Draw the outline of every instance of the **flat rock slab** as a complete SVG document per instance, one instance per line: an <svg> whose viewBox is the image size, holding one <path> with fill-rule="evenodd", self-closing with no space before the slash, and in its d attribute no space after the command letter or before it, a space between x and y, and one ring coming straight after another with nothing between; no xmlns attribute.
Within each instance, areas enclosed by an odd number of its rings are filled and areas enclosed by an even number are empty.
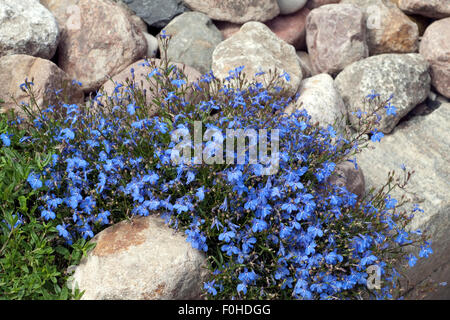
<svg viewBox="0 0 450 320"><path fill-rule="evenodd" d="M415 171L406 189L409 193L394 192L393 196L399 198L402 193L412 201L409 208L416 202L425 212L416 212L410 225L412 229L420 229L431 234L433 254L427 259L419 259L417 265L408 272L412 286L416 286L428 279L432 279L436 283L450 280L450 235L450 141L447 137L450 130L450 104L443 104L435 111L428 115L416 117L399 125L392 134L386 136L377 144L373 150L367 149L357 156L358 165L364 170L367 188L379 187L387 181L388 171L395 170L398 174L402 174L401 164L405 164L408 169ZM425 294L427 298L450 299L450 286L439 287L437 292ZM421 293L413 289L407 296L414 297Z"/></svg>

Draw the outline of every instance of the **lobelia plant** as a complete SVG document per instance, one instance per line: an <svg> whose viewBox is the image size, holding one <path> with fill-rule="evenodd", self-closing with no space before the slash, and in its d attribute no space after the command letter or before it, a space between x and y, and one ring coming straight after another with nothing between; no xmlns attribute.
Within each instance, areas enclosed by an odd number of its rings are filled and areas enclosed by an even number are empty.
<svg viewBox="0 0 450 320"><path fill-rule="evenodd" d="M288 97L283 89L281 80L289 81L289 74L270 73L269 81L247 81L242 66L231 71L226 79L220 81L210 72L194 83L189 83L184 73L164 57L159 67L153 59L144 63L149 69L148 79L154 98L148 102L146 92L134 80L134 69L125 85L119 84L110 98L101 92L91 101L91 109L72 105L50 106L44 110L31 106L26 107L33 116L32 121L24 121L25 130L34 133L33 145L40 145L44 152L50 148L56 150L46 166L29 174L27 181L34 192L40 192L38 212L42 223L55 222L58 233L69 245L82 238L87 240L109 225L134 216L160 215L172 227L185 233L193 247L207 253L210 278L203 284L207 299L357 299L368 298L387 299L399 297L397 282L401 274L396 266L406 261L412 267L418 257L404 251L404 247L419 246L421 258L431 253L430 243L420 231L407 232L406 227L413 214L403 209L404 201L399 202L389 195L394 188L403 188L412 174L405 169L402 180L390 174L385 185L361 198L342 187L329 183L338 163L351 160L357 169L355 154L383 136L375 127L380 118L376 112L384 107L389 115L395 114L395 107L372 92L367 98L374 108L371 114L359 113L360 127L358 133L338 133L330 126L324 128L312 123L305 109L286 116L282 111L298 97ZM270 135L250 139L244 152L232 150L227 155L227 162L222 161L224 153L222 146L238 137L226 135L227 130L265 130L278 132L278 138ZM200 122L204 140L194 143L179 139L179 132L194 132L195 124ZM368 285L368 267L376 271L377 286ZM260 153L259 164L251 160L252 151L262 151L262 144L267 148L267 155ZM267 167L272 164L269 159L276 159L277 170L267 174ZM169 37L162 31L161 40L166 50ZM157 106L157 115L149 117L149 110ZM33 95L32 86L25 84L25 88ZM210 132L222 134L223 141ZM179 161L174 163L174 153Z"/></svg>

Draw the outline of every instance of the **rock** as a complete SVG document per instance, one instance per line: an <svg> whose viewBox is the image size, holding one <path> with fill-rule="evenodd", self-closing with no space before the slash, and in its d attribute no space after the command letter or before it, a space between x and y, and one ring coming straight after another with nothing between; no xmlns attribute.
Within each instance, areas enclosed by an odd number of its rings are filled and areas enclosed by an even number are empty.
<svg viewBox="0 0 450 320"><path fill-rule="evenodd" d="M304 8L292 14L285 15L281 15L265 23L271 30L273 32L281 39L292 45L297 49L301 50L306 48L306 20L310 10L306 8Z"/></svg>
<svg viewBox="0 0 450 320"><path fill-rule="evenodd" d="M172 20L165 28L167 34L171 36L168 48L168 56L172 61L182 63L190 66L202 73L206 73L211 70L212 54L217 45L223 40L223 36L207 15L199 12L186 12Z"/></svg>
<svg viewBox="0 0 450 320"><path fill-rule="evenodd" d="M450 18L445 19L439 20L433 23L426 29L420 45L420 54L430 63L431 67L430 73L431 73L432 84L439 93L450 99L450 22Z"/></svg>
<svg viewBox="0 0 450 320"><path fill-rule="evenodd" d="M11 55L0 57L0 89L0 99L5 101L1 111L6 113L9 109L13 109L23 117L26 115L19 106L18 108L11 96L19 103L23 102L29 103L29 97L20 89L20 85L25 82L26 78L34 83L32 89L35 94L37 104L44 109L50 104L58 107L58 102L67 97L69 103L82 103L84 99L84 95L80 88L76 84L72 84L72 79L54 63L48 60L43 59L26 55L19 54L17 55ZM63 89L58 98L55 91Z"/></svg>
<svg viewBox="0 0 450 320"><path fill-rule="evenodd" d="M281 73L288 72L290 76L290 82L283 80L283 88L286 89L288 94L295 94L299 86L302 79L302 71L294 47L279 39L265 24L258 22L248 22L241 27L240 31L222 42L217 46L213 53L212 69L216 77L224 79L229 76L229 71L241 66L245 67L243 71L248 78L252 78L256 73L262 71L267 72L263 77L268 80L268 70L277 70Z"/></svg>
<svg viewBox="0 0 450 320"><path fill-rule="evenodd" d="M323 127L327 127L329 125L333 125L336 131L340 131L342 132L346 123L347 111L343 101L339 93L335 87L333 79L330 75L324 73L302 80L299 90L300 96L296 101L287 107L285 111L287 114L291 114L294 110L304 108L311 117L311 123L319 122Z"/></svg>
<svg viewBox="0 0 450 320"><path fill-rule="evenodd" d="M418 204L424 212L414 212L415 216L409 225L411 229L419 229L431 235L433 254L427 259L420 259L414 268L407 272L411 286L415 286L428 279L432 279L437 283L450 280L450 237L448 236L450 228L450 166L450 140L445 138L450 130L450 104L445 104L427 116L414 118L410 121L406 121L397 127L392 134L386 136L378 143L374 149L366 149L357 156L358 165L364 170L366 181L366 188L379 187L387 181L388 171L395 170L398 175L402 176L401 164L405 164L407 169L415 171L406 187L407 193L394 191L393 196L400 200L400 195L404 195L413 202L406 207L411 208L413 204ZM439 287L437 292L427 294L427 299L450 299L450 286ZM418 290L414 289L405 296L412 297Z"/></svg>
<svg viewBox="0 0 450 320"><path fill-rule="evenodd" d="M432 18L436 18L439 19L443 18L450 17L450 0L399 0L398 3L399 7L404 11L411 14L416 14Z"/></svg>
<svg viewBox="0 0 450 320"><path fill-rule="evenodd" d="M58 54L60 67L73 78L81 82L83 90L87 92L98 89L100 85L104 83L109 76L113 76L132 63L142 58L147 53L147 45L145 37L136 26L128 12L116 3L106 0L80 0L78 6L82 18L80 28L76 29L67 28L62 34Z"/></svg>
<svg viewBox="0 0 450 320"><path fill-rule="evenodd" d="M300 65L302 70L302 74L304 78L307 78L311 76L312 74L312 68L310 58L307 52L301 51L297 51L297 57L298 55Z"/></svg>
<svg viewBox="0 0 450 320"><path fill-rule="evenodd" d="M82 300L180 300L199 299L202 292L203 283L206 279L207 273L205 267L206 258L204 253L192 248L182 233L177 232L165 225L161 218L153 216L134 218L131 222L123 221L104 230L95 236L91 241L96 243L96 247L84 258L76 268L70 285L73 289L76 285L81 291L85 290Z"/></svg>
<svg viewBox="0 0 450 320"><path fill-rule="evenodd" d="M45 59L50 59L54 56L59 40L59 31L57 22L54 16L43 6L37 0L12 0L0 2L0 56L15 54L23 54L38 57Z"/></svg>
<svg viewBox="0 0 450 320"><path fill-rule="evenodd" d="M365 187L365 182L364 175L362 169L358 166L356 169L354 163L349 161L345 161L340 163L336 166L335 170L329 180L329 183L342 187L344 187L349 191L358 196L359 199L363 198L366 192Z"/></svg>
<svg viewBox="0 0 450 320"><path fill-rule="evenodd" d="M159 46L158 41L154 36L145 32L143 32L143 34L146 40L147 44L147 50L146 57L149 58L155 57L157 54Z"/></svg>
<svg viewBox="0 0 450 320"><path fill-rule="evenodd" d="M379 0L342 0L341 3L350 3L359 6L365 14L365 22L367 29L367 42L369 49L369 55L373 55L385 53L413 53L418 51L419 37L418 25L409 18L394 4L390 2Z"/></svg>
<svg viewBox="0 0 450 320"><path fill-rule="evenodd" d="M418 26L419 33L419 37L423 36L424 33L427 27L433 22L432 19L423 16L417 15L407 15L408 18Z"/></svg>
<svg viewBox="0 0 450 320"><path fill-rule="evenodd" d="M292 14L286 15L280 15L271 20L264 22L279 38L294 46L295 48L301 50L306 48L306 18L310 11L309 9L305 8ZM240 30L242 25L228 22L215 21L215 24L222 33L225 40Z"/></svg>
<svg viewBox="0 0 450 320"><path fill-rule="evenodd" d="M162 28L166 26L174 17L186 11L187 9L183 4L183 0L122 0L136 15L144 20L149 26L158 28Z"/></svg>
<svg viewBox="0 0 450 320"><path fill-rule="evenodd" d="M124 92L125 87L117 88L117 94L114 94L115 89L118 84L127 85L127 79L132 79L131 69L134 69L135 79L135 83L146 92L146 101L150 104L154 97L153 91L156 90L147 80L147 75L153 70L148 66L146 66L146 60L143 59L134 63L118 74L113 77L102 85L101 90L104 95L98 99L101 103L105 104L107 100L106 96L114 96L114 104L121 104L117 99L126 99L130 95ZM196 70L178 63L170 63L183 71L187 77L189 82L193 82L197 80L201 77L201 74ZM150 117L158 113L158 109L156 105L152 104L152 108L150 108L148 115ZM157 66L161 66L161 60L154 58L148 60L155 62ZM189 91L187 97L189 100Z"/></svg>
<svg viewBox="0 0 450 320"><path fill-rule="evenodd" d="M368 48L366 42L366 31L363 12L356 6L349 4L330 4L318 8L311 11L307 18L306 27L306 40L314 74L323 73L336 74L349 64L367 57L368 53Z"/></svg>
<svg viewBox="0 0 450 320"><path fill-rule="evenodd" d="M293 13L299 10L304 7L307 1L308 0L277 0L279 8L280 8L280 14L284 15Z"/></svg>
<svg viewBox="0 0 450 320"><path fill-rule="evenodd" d="M266 21L271 19L278 15L280 11L276 0L260 0L256 1L252 0L242 0L238 1L234 0L184 0L185 4L194 11L198 11L208 15L212 19L237 23L245 23L249 21Z"/></svg>
<svg viewBox="0 0 450 320"><path fill-rule="evenodd" d="M349 114L349 118L355 128L358 128L358 119L353 113L360 109L371 114L368 104L363 104L363 100L372 90L381 95L381 99L386 100L392 95L394 96L390 102L396 107L396 116L387 116L384 107L378 114L383 117L379 125L379 129L385 133L391 132L399 121L403 117L411 110L426 99L430 90L430 85L429 64L420 54L385 54L374 56L368 58L354 63L345 68L335 79L335 83L347 107Z"/></svg>
<svg viewBox="0 0 450 320"><path fill-rule="evenodd" d="M329 4L333 4L340 3L341 0L309 0L307 3L306 7L312 10L313 9L317 8L321 6Z"/></svg>

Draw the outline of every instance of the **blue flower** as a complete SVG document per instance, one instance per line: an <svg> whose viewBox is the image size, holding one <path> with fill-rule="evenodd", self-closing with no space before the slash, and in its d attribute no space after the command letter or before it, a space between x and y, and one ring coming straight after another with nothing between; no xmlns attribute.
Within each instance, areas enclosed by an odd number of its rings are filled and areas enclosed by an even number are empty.
<svg viewBox="0 0 450 320"><path fill-rule="evenodd" d="M381 140L384 136L385 135L381 132L380 132L376 129L375 129L371 131L372 135L371 138L372 142L378 142L376 141L380 142Z"/></svg>
<svg viewBox="0 0 450 320"><path fill-rule="evenodd" d="M389 102L385 107L386 109L386 114L389 115L395 116L396 114L396 107L394 106Z"/></svg>
<svg viewBox="0 0 450 320"><path fill-rule="evenodd" d="M27 181L33 189L40 189L42 186L43 185L41 180L40 179L40 175L36 174L35 175L32 171L28 176Z"/></svg>
<svg viewBox="0 0 450 320"><path fill-rule="evenodd" d="M207 292L213 295L213 296L217 295L217 290L215 288L215 280L213 280L209 282L205 282L203 288L207 290Z"/></svg>
<svg viewBox="0 0 450 320"><path fill-rule="evenodd" d="M11 135L10 135L3 133L4 134L0 134L0 139L1 139L4 146L9 147L11 143L10 138Z"/></svg>
<svg viewBox="0 0 450 320"><path fill-rule="evenodd" d="M224 241L228 243L229 241L230 243L231 239L235 237L235 232L231 231L226 231L227 229L225 228L224 232L221 233L218 238L220 241Z"/></svg>

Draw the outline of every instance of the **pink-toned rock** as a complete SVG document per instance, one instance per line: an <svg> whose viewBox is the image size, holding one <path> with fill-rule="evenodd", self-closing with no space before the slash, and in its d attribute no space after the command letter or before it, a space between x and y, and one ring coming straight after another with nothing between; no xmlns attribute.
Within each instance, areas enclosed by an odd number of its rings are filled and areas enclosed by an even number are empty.
<svg viewBox="0 0 450 320"><path fill-rule="evenodd" d="M292 45L298 50L305 49L306 45L306 19L310 11L308 8L304 8L294 13L287 15L280 15L273 19L264 23L281 39ZM230 23L232 22L214 21L215 24L222 33L225 40L240 30L242 24Z"/></svg>
<svg viewBox="0 0 450 320"><path fill-rule="evenodd" d="M450 17L450 0L399 0L398 3L399 7L404 11L411 14L416 14L432 18L440 19L441 18Z"/></svg>
<svg viewBox="0 0 450 320"><path fill-rule="evenodd" d="M6 112L11 109L17 111L22 117L25 115L21 108L16 106L11 96L19 103L23 102L29 103L29 97L20 89L20 85L24 82L26 78L34 83L32 89L35 94L37 104L44 109L50 104L57 106L59 101L63 101L64 97L67 97L69 103L81 103L84 99L84 95L80 88L76 84L72 84L72 79L54 63L48 60L43 59L26 55L19 54L6 56L0 58L0 90L0 99L6 102L1 108L1 112ZM63 89L57 96L55 91Z"/></svg>
<svg viewBox="0 0 450 320"><path fill-rule="evenodd" d="M73 78L81 82L83 90L87 92L98 89L106 80L110 76L114 76L132 63L145 56L147 49L147 42L142 32L138 29L129 12L120 5L109 0L80 0L77 5L82 19L78 28L67 28L63 30L58 53L60 67Z"/></svg>
<svg viewBox="0 0 450 320"><path fill-rule="evenodd" d="M302 71L303 77L304 79L307 78L311 77L312 73L312 70L311 61L308 53L304 51L296 51Z"/></svg>
<svg viewBox="0 0 450 320"><path fill-rule="evenodd" d="M309 9L305 8L291 14L285 15L281 15L265 23L277 36L293 46L297 49L304 49L306 46L306 19L310 11Z"/></svg>
<svg viewBox="0 0 450 320"><path fill-rule="evenodd" d="M450 18L446 18L434 22L426 29L420 45L420 54L431 64L431 74L432 84L439 93L450 99L450 22Z"/></svg>
<svg viewBox="0 0 450 320"><path fill-rule="evenodd" d="M161 66L161 60L156 58L147 60L143 59L132 64L103 84L100 90L103 92L103 96L99 98L100 102L106 103L107 99L106 97L112 97L114 104L118 104L120 99L129 99L129 94L125 92L125 88L127 85L127 79L132 79L131 69L134 69L135 80L134 80L137 86L146 91L146 100L149 104L155 96L154 93L155 88L150 86L151 85L147 79L148 74L153 70L147 65L153 61L154 61L157 67ZM183 70L189 82L194 82L200 78L201 74L196 70L180 63L170 63L181 70ZM149 116L157 115L158 109L154 104L153 106L149 111ZM114 92L118 84L122 84L124 86L117 89L117 93ZM189 99L189 92L187 96ZM142 82L143 86L140 86Z"/></svg>
<svg viewBox="0 0 450 320"><path fill-rule="evenodd" d="M311 9L311 10L319 7L325 5L329 4L333 4L340 3L340 0L309 0L307 4L306 3L307 8Z"/></svg>
<svg viewBox="0 0 450 320"><path fill-rule="evenodd" d="M366 43L366 31L364 15L362 11L356 6L349 4L330 4L318 8L311 11L307 18L306 27L306 40L314 74L327 73L331 75L335 75L348 65L359 60L366 58L368 55L368 47Z"/></svg>
<svg viewBox="0 0 450 320"><path fill-rule="evenodd" d="M208 15L211 19L236 23L244 23L250 21L267 21L277 16L280 12L277 0L257 0L259 1L249 0L184 0L185 5L194 11L198 11Z"/></svg>

